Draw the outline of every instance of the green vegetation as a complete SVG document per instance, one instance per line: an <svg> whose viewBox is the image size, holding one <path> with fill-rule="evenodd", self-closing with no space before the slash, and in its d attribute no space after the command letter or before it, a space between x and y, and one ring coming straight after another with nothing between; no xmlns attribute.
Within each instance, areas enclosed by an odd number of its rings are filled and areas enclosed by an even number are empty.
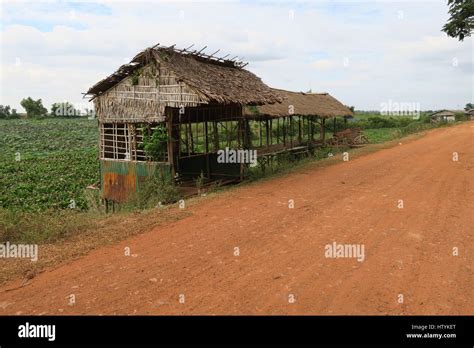
<svg viewBox="0 0 474 348"><path fill-rule="evenodd" d="M364 130L364 133L368 139L370 143L380 143L392 140L398 137L399 133L397 129L389 128L380 128L376 129L368 129Z"/></svg>
<svg viewBox="0 0 474 348"><path fill-rule="evenodd" d="M449 11L450 17L447 23L443 26L442 30L450 37L456 38L460 41L463 41L465 37L470 37L472 32L474 31L474 2L471 0L448 0Z"/></svg>
<svg viewBox="0 0 474 348"><path fill-rule="evenodd" d="M18 118L17 110L15 109L11 109L9 105L0 105L0 119Z"/></svg>
<svg viewBox="0 0 474 348"><path fill-rule="evenodd" d="M144 132L143 141L140 145L143 149L146 155L155 161L162 161L166 160L166 154L167 150L168 138L167 130L165 126L160 124L153 131L150 136L148 132Z"/></svg>
<svg viewBox="0 0 474 348"><path fill-rule="evenodd" d="M205 179L203 171L201 171L200 175L196 178L195 183L196 181L196 187L198 191L198 193L200 193L204 185Z"/></svg>
<svg viewBox="0 0 474 348"><path fill-rule="evenodd" d="M121 208L126 211L140 209L148 209L167 204L176 202L180 198L178 189L174 184L172 178L159 169L158 168L154 175L146 179L145 183L141 186L139 191L134 194Z"/></svg>
<svg viewBox="0 0 474 348"><path fill-rule="evenodd" d="M43 106L42 101L41 99L35 100L34 100L30 97L23 99L20 104L26 111L28 118L39 118L46 117L48 113L47 109Z"/></svg>
<svg viewBox="0 0 474 348"><path fill-rule="evenodd" d="M38 213L25 212L0 208L0 243L7 241L14 243L48 243L69 237L69 236L80 233L88 229L94 223L93 214L83 213L78 211L68 210L51 211Z"/></svg>
<svg viewBox="0 0 474 348"><path fill-rule="evenodd" d="M59 119L48 119L34 120L19 119L15 120L0 120L0 147L2 151L0 155L0 207L22 211L36 212L69 208L73 200L77 209L84 210L88 207L84 193L86 186L99 182L99 175L97 157L97 123L86 119L72 119L67 121Z"/></svg>

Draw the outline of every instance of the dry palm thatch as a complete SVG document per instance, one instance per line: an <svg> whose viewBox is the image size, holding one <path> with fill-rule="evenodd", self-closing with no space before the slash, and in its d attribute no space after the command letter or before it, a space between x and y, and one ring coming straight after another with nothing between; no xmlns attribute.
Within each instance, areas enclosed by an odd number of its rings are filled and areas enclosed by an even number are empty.
<svg viewBox="0 0 474 348"><path fill-rule="evenodd" d="M336 99L327 93L311 93L295 92L278 89L273 89L274 92L279 94L283 100L280 104L267 105L263 105L251 108L247 107L244 114L248 117L253 117L257 115L273 117L282 117L291 115L314 116L325 118L348 116L353 116L353 112L351 110Z"/></svg>
<svg viewBox="0 0 474 348"><path fill-rule="evenodd" d="M242 63L231 60L220 59L194 51L178 50L173 47L162 47L154 46L143 51L136 55L129 64L122 65L116 72L92 86L86 94L94 98L102 94L128 76L132 75L135 71L151 63L168 68L177 76L179 82L183 82L191 88L199 97L201 103L208 103L252 105L270 104L281 101L281 97L265 84L254 74L244 69Z"/></svg>
<svg viewBox="0 0 474 348"><path fill-rule="evenodd" d="M430 117L453 117L455 116L455 112L454 111L446 110L442 110L437 112L436 112L430 115Z"/></svg>

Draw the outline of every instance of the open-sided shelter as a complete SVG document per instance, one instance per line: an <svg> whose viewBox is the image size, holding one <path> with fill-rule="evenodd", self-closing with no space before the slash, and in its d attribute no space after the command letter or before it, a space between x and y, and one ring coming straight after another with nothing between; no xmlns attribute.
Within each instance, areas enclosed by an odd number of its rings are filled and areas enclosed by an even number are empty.
<svg viewBox="0 0 474 348"><path fill-rule="evenodd" d="M300 150L304 147L322 145L326 142L326 128L335 131L335 125L336 117L346 118L354 116L352 111L328 93L313 93L295 92L278 89L271 89L277 94L281 96L283 102L279 103L256 106L246 106L245 115L247 119L251 120L250 127L256 134L251 135L252 148L258 149L258 155L264 155L284 151ZM333 126L327 123L327 119L333 119Z"/></svg>

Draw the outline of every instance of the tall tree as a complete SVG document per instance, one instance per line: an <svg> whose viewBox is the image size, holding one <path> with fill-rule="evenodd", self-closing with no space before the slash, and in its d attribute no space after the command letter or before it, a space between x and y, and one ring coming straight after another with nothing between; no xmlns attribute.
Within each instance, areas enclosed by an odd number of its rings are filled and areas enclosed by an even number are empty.
<svg viewBox="0 0 474 348"><path fill-rule="evenodd" d="M10 106L8 105L2 106L4 105L0 105L0 118L6 118L10 117L11 113L10 110Z"/></svg>
<svg viewBox="0 0 474 348"><path fill-rule="evenodd" d="M30 97L23 99L20 104L26 111L28 117L31 118L37 118L44 117L46 116L48 112L46 108L42 105L42 101L43 100L39 99L35 101Z"/></svg>
<svg viewBox="0 0 474 348"><path fill-rule="evenodd" d="M448 36L456 38L460 41L463 41L465 37L470 37L474 29L474 0L448 0L448 4L450 17L447 23L443 26L443 30Z"/></svg>

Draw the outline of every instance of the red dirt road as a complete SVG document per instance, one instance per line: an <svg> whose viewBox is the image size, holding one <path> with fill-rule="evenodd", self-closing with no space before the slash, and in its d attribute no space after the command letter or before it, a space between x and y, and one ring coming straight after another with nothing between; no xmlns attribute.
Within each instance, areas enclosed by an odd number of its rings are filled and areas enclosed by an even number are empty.
<svg viewBox="0 0 474 348"><path fill-rule="evenodd" d="M3 293L13 282L0 289L0 314L474 314L473 239L474 215L474 121L458 126L434 130L421 138L351 160L322 168L310 166L296 173L231 190L187 207L192 215L109 247L100 248L73 262L38 275L29 286ZM364 246L365 258L361 263L354 258L325 258L325 246L334 242L341 244L360 244ZM75 294L76 303L68 306L68 297ZM130 247L132 256L124 256L124 247ZM452 161L453 151L459 154L459 162ZM295 208L289 209L287 202L294 199ZM396 208L400 198L404 205L403 209ZM458 256L452 255L455 247L460 251ZM237 246L240 256L233 255ZM184 295L184 303L180 303L180 295ZM402 293L403 303L398 302Z"/></svg>

